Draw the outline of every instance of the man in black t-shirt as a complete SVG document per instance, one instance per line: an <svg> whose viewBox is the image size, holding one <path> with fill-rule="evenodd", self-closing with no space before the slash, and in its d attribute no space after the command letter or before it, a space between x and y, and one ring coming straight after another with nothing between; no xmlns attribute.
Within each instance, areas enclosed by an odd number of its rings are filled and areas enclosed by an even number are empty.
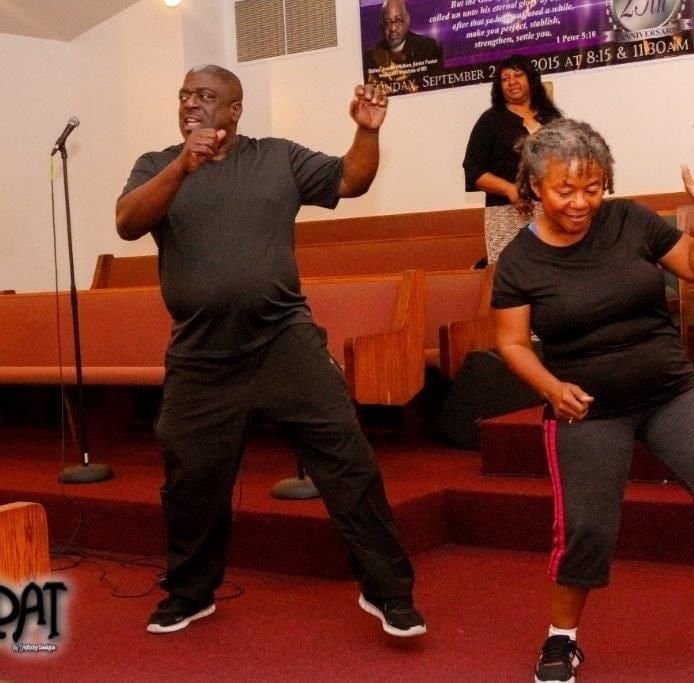
<svg viewBox="0 0 694 683"><path fill-rule="evenodd" d="M352 567L361 585L360 607L381 620L385 631L396 636L422 635L427 628L412 602L413 569L400 544L374 456L358 424L344 379L327 352L324 334L315 325L300 289L293 247L294 218L303 203L334 208L340 199L365 193L377 172L379 153L378 133L386 113L387 99L373 86L357 86L349 112L358 126L352 145L341 159L314 152L286 140L248 138L235 132L242 110L242 87L237 77L222 67L208 65L189 71L179 92L179 126L185 142L138 158L115 210L120 237L132 241L151 231L158 246L162 294L173 319L173 335L167 354L162 406L155 430L166 461L162 496L167 532L167 573L164 585L169 594L150 617L147 630L154 633L174 632L215 611L214 592L223 580L230 529L230 496L243 453L244 431L249 414L256 409L291 427L302 450L304 465L320 492L332 518L348 542Z"/></svg>

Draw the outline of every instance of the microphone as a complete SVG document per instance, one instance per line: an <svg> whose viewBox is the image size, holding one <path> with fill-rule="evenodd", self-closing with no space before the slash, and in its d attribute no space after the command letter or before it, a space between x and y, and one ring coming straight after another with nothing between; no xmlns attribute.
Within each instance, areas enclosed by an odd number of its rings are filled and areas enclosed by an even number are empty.
<svg viewBox="0 0 694 683"><path fill-rule="evenodd" d="M77 116L71 116L65 128L57 140L52 150L51 155L52 156L63 147L65 143L67 138L72 132L80 123L80 121Z"/></svg>

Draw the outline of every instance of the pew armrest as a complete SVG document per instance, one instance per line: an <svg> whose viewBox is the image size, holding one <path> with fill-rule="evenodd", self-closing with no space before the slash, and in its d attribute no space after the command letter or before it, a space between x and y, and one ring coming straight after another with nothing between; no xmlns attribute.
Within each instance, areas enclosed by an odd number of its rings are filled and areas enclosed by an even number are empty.
<svg viewBox="0 0 694 683"><path fill-rule="evenodd" d="M346 379L353 398L360 404L397 405L406 405L424 386L424 275L422 271L405 271L400 284L395 308L389 331L375 333L346 339L344 346Z"/></svg>
<svg viewBox="0 0 694 683"><path fill-rule="evenodd" d="M452 380L457 374L464 361L466 356L470 351L479 350L494 349L496 345L493 318L489 315L477 317L471 320L451 322L440 327L440 359L442 372L445 377Z"/></svg>

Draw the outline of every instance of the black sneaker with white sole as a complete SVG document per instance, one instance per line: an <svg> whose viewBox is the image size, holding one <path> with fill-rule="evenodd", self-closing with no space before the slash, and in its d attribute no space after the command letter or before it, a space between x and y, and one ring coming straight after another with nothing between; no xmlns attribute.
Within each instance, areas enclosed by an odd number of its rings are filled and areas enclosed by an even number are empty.
<svg viewBox="0 0 694 683"><path fill-rule="evenodd" d="M361 594L359 598L359 606L366 612L380 619L385 632L391 635L401 637L409 637L421 635L427 632L424 619L414 606L412 597L385 599L379 599Z"/></svg>
<svg viewBox="0 0 694 683"><path fill-rule="evenodd" d="M147 626L147 631L151 633L168 633L184 629L193 621L211 615L215 610L214 598L200 602L180 596L171 595L160 602L150 617Z"/></svg>
<svg viewBox="0 0 694 683"><path fill-rule="evenodd" d="M572 640L567 636L555 635L547 638L543 646L536 666L535 675L535 683L574 683L576 679L576 667L585 660L582 652L577 646L576 641Z"/></svg>

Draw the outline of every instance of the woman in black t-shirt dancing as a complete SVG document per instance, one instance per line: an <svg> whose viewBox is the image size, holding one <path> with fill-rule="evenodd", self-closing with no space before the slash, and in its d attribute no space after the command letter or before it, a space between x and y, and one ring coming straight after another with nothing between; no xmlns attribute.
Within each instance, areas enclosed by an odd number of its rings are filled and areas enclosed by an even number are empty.
<svg viewBox="0 0 694 683"><path fill-rule="evenodd" d="M539 199L544 212L518 234L503 252L497 266L493 297L499 349L505 361L516 374L547 399L545 443L555 497L554 543L550 562L551 594L550 599L551 627L536 668L536 681L573 681L577 664L584 658L576 643L576 631L589 589L607 585L619 527L621 505L636 437L645 442L690 488L694 487L694 371L667 313L662 267L685 280L694 281L694 240L648 210L628 200L603 201L604 192L613 190L613 158L603 138L586 124L563 118L550 123L524 141L517 186L521 202ZM531 350L530 329L542 340L543 362Z"/></svg>

